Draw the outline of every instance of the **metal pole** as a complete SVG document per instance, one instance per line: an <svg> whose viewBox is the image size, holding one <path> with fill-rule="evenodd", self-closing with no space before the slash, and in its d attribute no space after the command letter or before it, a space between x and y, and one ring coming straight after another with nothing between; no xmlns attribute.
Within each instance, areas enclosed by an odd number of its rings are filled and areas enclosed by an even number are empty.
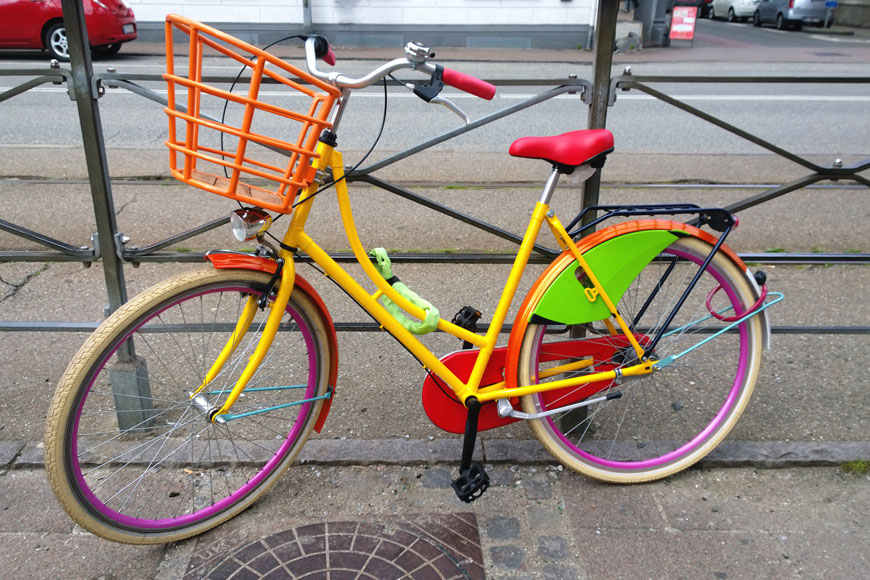
<svg viewBox="0 0 870 580"><path fill-rule="evenodd" d="M306 34L310 34L312 31L312 19L311 0L303 0L303 32Z"/></svg>
<svg viewBox="0 0 870 580"><path fill-rule="evenodd" d="M98 233L98 242L102 259L108 299L107 315L119 308L127 299L122 262L116 246L117 229L98 101L100 88L93 82L94 78L82 0L61 0L72 71L72 92L77 105ZM147 425L152 414L150 386L145 359L136 356L131 340L116 352L117 358L110 372L119 428L122 430Z"/></svg>
<svg viewBox="0 0 870 580"><path fill-rule="evenodd" d="M610 81L613 49L616 33L616 25L619 6L619 0L600 0L595 31L595 54L593 68L592 102L589 111L587 127L591 129L606 128L606 119L610 93ZM586 181L583 190L583 208L598 204L601 177L599 169ZM595 217L591 211L584 219L584 224L593 220Z"/></svg>
<svg viewBox="0 0 870 580"><path fill-rule="evenodd" d="M609 100L612 57L616 33L616 25L620 0L599 0L599 4L595 32L595 51L590 105L587 125L588 129L606 128L606 119ZM600 169L584 182L581 209L599 204L600 179ZM588 424L589 419L587 406L569 411L559 419L565 429L570 429L573 425ZM572 325L568 333L571 338L582 338L586 336L586 327L582 325ZM589 212L584 217L580 225L585 225L596 218L595 212ZM594 228L590 228L582 235L587 235L593 232Z"/></svg>
<svg viewBox="0 0 870 580"><path fill-rule="evenodd" d="M69 50L72 76L72 94L76 100L96 220L99 246L103 264L108 298L107 315L119 308L127 299L122 263L115 246L115 237L117 230L98 101L97 87L93 82L93 73L82 0L61 0Z"/></svg>

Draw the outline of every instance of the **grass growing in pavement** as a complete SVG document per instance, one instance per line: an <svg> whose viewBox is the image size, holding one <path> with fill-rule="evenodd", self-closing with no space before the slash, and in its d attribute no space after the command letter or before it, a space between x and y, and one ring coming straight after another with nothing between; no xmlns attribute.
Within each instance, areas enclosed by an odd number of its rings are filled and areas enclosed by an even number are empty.
<svg viewBox="0 0 870 580"><path fill-rule="evenodd" d="M849 473L859 475L865 475L870 474L870 461L860 460L856 460L847 462L841 465L840 469L845 473Z"/></svg>

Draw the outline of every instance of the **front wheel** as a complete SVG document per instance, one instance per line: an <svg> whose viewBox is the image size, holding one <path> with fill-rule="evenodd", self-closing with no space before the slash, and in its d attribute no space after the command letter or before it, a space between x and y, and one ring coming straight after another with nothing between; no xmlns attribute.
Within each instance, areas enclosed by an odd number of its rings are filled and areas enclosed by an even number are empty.
<svg viewBox="0 0 870 580"><path fill-rule="evenodd" d="M761 27L762 24L760 15L759 11L755 11L753 17L753 25L756 27Z"/></svg>
<svg viewBox="0 0 870 580"><path fill-rule="evenodd" d="M61 22L53 24L46 32L44 39L44 45L53 58L62 61L69 61L69 49L67 36L64 24Z"/></svg>
<svg viewBox="0 0 870 580"><path fill-rule="evenodd" d="M77 523L98 536L118 542L144 544L174 541L198 534L238 514L262 495L297 456L320 414L327 391L330 360L327 333L319 310L308 296L295 287L274 342L265 359L230 412L239 417L221 424L210 421L209 410L221 406L256 346L268 312L257 309L253 321L218 376L203 390L198 404L190 398L233 333L246 302L263 294L271 276L256 271L209 270L184 274L153 287L119 309L86 341L63 375L49 411L46 438L46 465L51 485L62 506Z"/></svg>
<svg viewBox="0 0 870 580"><path fill-rule="evenodd" d="M542 413L606 395L622 396L529 421L534 432L545 447L566 466L593 478L616 483L635 483L666 477L690 466L715 448L736 423L751 396L759 369L761 350L761 328L757 317L752 317L733 330L716 338L653 374L616 381L605 381L524 396L521 405L527 413ZM637 356L623 335L611 335L600 321L580 327L581 338L568 338L564 327L542 322L528 325L521 344L517 376L521 385L549 382L595 372L614 370L637 364ZM642 345L650 342L713 246L691 237L677 239L636 276L616 306ZM742 313L754 304L754 294L742 271L720 252L716 255L656 347L652 358L661 360L670 355L679 355L727 324L709 316L707 298L710 292L721 285L712 308L718 312Z"/></svg>

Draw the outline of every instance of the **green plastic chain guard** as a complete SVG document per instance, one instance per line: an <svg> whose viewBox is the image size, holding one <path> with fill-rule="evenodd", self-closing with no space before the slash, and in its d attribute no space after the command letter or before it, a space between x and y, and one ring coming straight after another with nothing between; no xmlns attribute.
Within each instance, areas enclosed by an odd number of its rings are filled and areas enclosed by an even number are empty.
<svg viewBox="0 0 870 580"><path fill-rule="evenodd" d="M613 238L595 246L583 254L589 265L613 303L617 304L631 283L646 265L662 251L677 239L676 235L666 230L649 230L630 233ZM556 279L546 291L532 314L550 321L563 324L581 324L608 318L610 313L602 299L598 297L591 301L584 290L592 287L582 270L579 274L583 281L578 280L578 263L575 259Z"/></svg>

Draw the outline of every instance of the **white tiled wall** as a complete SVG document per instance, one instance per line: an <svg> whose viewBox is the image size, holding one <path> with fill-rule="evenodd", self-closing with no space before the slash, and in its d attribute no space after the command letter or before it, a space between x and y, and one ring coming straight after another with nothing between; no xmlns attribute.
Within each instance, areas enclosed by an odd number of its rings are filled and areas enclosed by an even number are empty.
<svg viewBox="0 0 870 580"><path fill-rule="evenodd" d="M492 24L505 25L589 24L594 24L595 0L328 0L311 0L312 22L325 24L468 25ZM138 21L162 21L167 13L174 13L209 22L242 22L265 23L303 21L303 0L189 0L174 3L163 0L125 0L133 8Z"/></svg>

